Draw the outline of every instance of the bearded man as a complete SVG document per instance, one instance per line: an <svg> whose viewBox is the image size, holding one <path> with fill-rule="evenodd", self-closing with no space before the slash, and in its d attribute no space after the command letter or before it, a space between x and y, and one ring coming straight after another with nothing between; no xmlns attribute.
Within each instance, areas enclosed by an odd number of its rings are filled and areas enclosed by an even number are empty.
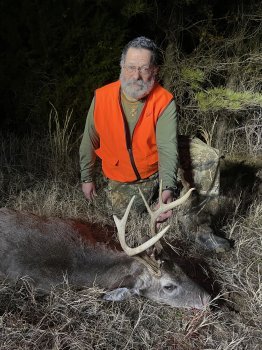
<svg viewBox="0 0 262 350"><path fill-rule="evenodd" d="M108 179L108 198L115 213L121 213L128 203L133 194L137 194L138 187L142 188L148 201L152 198L158 183L158 179L162 179L163 185L162 199L166 203L172 201L176 190L176 179L178 159L177 154L177 132L176 109L172 94L163 88L156 82L158 53L157 45L150 39L143 37L139 37L128 43L122 52L120 80L105 86L97 90L89 111L83 138L80 149L80 156L82 189L87 199L92 199L96 194L96 188L94 176L94 163L97 155L102 159L102 169L104 174ZM142 201L138 199L136 203L137 210L144 208Z"/></svg>
<svg viewBox="0 0 262 350"><path fill-rule="evenodd" d="M123 214L132 196L138 193L139 187L149 203L158 191L159 180L162 180L162 199L165 204L173 201L178 194L177 187L178 153L177 130L177 119L176 106L172 94L165 89L157 82L156 78L158 71L158 48L152 40L144 37L138 37L127 44L123 50L120 63L121 71L119 80L96 90L95 95L90 107L80 148L80 158L82 189L85 196L88 200L92 200L97 194L96 189L94 165L97 155L102 161L102 170L108 182L107 191L107 200L114 213L118 215ZM142 212L145 208L141 197L137 196L135 207L138 212ZM171 210L158 218L159 223L172 215ZM213 187L218 183L212 179ZM204 146L204 155L208 154ZM207 173L210 179L210 168ZM201 153L200 159L204 158ZM218 158L216 154L216 164Z"/></svg>

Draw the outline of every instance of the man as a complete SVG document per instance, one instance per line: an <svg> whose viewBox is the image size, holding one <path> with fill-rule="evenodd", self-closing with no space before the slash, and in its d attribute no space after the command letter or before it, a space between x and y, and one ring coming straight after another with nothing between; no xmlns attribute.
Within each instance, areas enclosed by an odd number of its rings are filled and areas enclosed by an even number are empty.
<svg viewBox="0 0 262 350"><path fill-rule="evenodd" d="M93 171L96 154L102 159L102 168L105 175L109 180L109 197L114 211L121 213L130 200L130 195L138 192L138 186L142 188L148 200L153 196L158 183L158 178L163 180L163 189L162 198L165 203L172 201L176 190L177 156L177 136L176 107L171 94L156 82L158 52L157 47L153 41L144 37L140 37L133 40L124 48L121 59L121 68L120 81L108 85L97 90L89 111L84 135L80 149L80 153L82 188L87 200L96 197L96 189ZM142 203L137 202L137 208L144 208ZM169 211L162 219L171 215ZM125 193L130 194L125 198Z"/></svg>
<svg viewBox="0 0 262 350"><path fill-rule="evenodd" d="M121 69L120 80L97 89L89 110L85 129L80 149L80 156L82 189L86 198L91 201L97 194L95 180L94 167L96 156L101 157L103 173L108 180L107 199L112 208L114 213L122 215L133 195L138 193L140 187L149 203L156 193L160 179L163 185L162 199L164 203L171 202L176 197L177 189L178 153L176 108L172 94L159 85L156 79L158 71L158 50L156 44L150 39L143 37L138 37L127 44L122 53L120 65ZM139 195L136 201L136 210L140 212L144 210L144 205ZM159 222L166 220L173 213L169 211L158 218Z"/></svg>

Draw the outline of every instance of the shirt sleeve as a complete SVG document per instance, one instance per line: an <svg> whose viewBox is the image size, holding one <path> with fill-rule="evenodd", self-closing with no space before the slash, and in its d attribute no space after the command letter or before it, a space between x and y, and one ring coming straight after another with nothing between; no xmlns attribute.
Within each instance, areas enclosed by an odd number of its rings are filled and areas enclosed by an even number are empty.
<svg viewBox="0 0 262 350"><path fill-rule="evenodd" d="M177 129L177 115L175 102L171 100L171 102L166 108L161 116L159 117L156 128L156 135L158 151L159 161L159 178L163 183L163 189L172 188L176 188L177 180L178 156Z"/></svg>
<svg viewBox="0 0 262 350"><path fill-rule="evenodd" d="M94 178L94 167L96 158L95 149L99 148L99 142L100 144L99 136L95 130L94 119L94 115L95 97L93 99L88 112L84 132L79 151L80 161L81 181L88 181L92 182Z"/></svg>

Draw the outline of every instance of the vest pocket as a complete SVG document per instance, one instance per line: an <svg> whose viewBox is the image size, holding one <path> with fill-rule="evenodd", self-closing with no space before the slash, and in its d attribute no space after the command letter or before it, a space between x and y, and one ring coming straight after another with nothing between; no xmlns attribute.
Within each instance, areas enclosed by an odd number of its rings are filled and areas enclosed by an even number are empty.
<svg viewBox="0 0 262 350"><path fill-rule="evenodd" d="M147 164L149 165L153 165L158 163L158 157L157 153L153 154L152 154L146 157Z"/></svg>
<svg viewBox="0 0 262 350"><path fill-rule="evenodd" d="M152 174L158 171L158 155L156 154L155 154L148 156L146 159L146 165L147 163L145 170L147 174L147 177Z"/></svg>
<svg viewBox="0 0 262 350"><path fill-rule="evenodd" d="M113 166L117 166L119 163L119 159L110 155L105 152L100 148L95 150L96 155L101 159L103 163Z"/></svg>

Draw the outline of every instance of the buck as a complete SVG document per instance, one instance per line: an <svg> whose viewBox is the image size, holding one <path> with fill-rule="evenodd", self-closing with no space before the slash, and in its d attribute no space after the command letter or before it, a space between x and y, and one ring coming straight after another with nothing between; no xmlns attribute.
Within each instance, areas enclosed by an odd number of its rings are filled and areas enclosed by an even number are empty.
<svg viewBox="0 0 262 350"><path fill-rule="evenodd" d="M69 284L82 287L89 287L98 286L105 290L103 297L105 300L120 301L136 295L175 307L195 308L202 309L208 305L210 297L203 289L194 282L175 264L171 261L161 261L160 257L155 257L148 253L149 248L156 246L161 247L159 240L169 228L169 226L156 233L156 219L162 213L182 204L190 195L192 188L184 196L169 204L165 204L161 201L158 209L153 212L141 194L151 218L151 238L137 247L131 247L126 243L125 232L128 216L135 197L132 198L121 220L114 216L121 248L109 241L109 234L107 230L101 231L93 224L82 224L72 220L65 220L52 217L46 218L27 213L4 208L0 209L0 275L12 279L17 279L26 275L35 287L46 290L63 282L66 276Z"/></svg>

